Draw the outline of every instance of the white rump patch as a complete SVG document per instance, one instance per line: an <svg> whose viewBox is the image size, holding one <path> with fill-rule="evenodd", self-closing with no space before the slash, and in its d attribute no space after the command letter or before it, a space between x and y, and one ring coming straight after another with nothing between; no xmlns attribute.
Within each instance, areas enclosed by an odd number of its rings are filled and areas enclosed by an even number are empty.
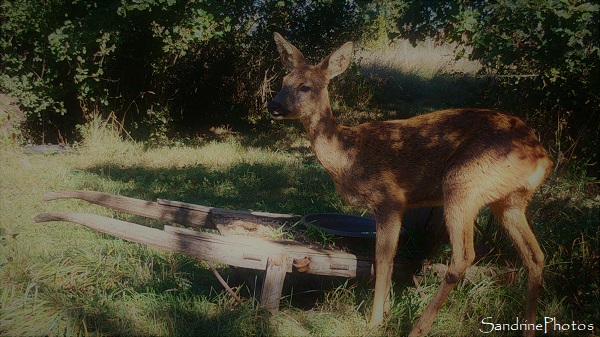
<svg viewBox="0 0 600 337"><path fill-rule="evenodd" d="M535 188L540 185L545 176L546 171L544 166L540 164L539 163L536 169L527 179L530 185L534 188Z"/></svg>

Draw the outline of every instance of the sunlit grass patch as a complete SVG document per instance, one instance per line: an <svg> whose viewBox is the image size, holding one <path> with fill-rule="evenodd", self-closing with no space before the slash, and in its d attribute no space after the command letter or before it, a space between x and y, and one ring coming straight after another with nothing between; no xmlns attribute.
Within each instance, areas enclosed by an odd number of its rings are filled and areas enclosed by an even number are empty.
<svg viewBox="0 0 600 337"><path fill-rule="evenodd" d="M414 74L423 79L431 79L435 76L441 74L450 74L457 73L475 75L481 68L481 64L476 61L470 61L467 57L457 58L452 45L442 44L440 45L431 40L420 41L417 45L413 46L408 40L399 40L388 46L377 46L360 50L357 52L357 56L362 66L389 69L394 69L406 74Z"/></svg>
<svg viewBox="0 0 600 337"><path fill-rule="evenodd" d="M484 88L483 80L475 76L482 66L478 62L470 61L465 57L457 59L449 45L436 45L431 41L422 42L416 46L412 46L407 40L401 40L392 45L367 48L357 51L357 62L360 68L360 72L367 82L359 88L363 94L364 100L369 102L364 110L374 109L376 113L370 118L385 119L406 118L422 113L450 107L473 107L481 104L482 92Z"/></svg>

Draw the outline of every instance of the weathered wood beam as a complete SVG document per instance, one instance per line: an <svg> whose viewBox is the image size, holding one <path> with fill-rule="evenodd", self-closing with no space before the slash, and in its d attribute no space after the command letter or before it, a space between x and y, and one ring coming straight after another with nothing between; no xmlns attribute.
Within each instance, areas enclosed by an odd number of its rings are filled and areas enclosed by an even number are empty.
<svg viewBox="0 0 600 337"><path fill-rule="evenodd" d="M292 266L293 260L308 259L310 262L305 272L311 274L348 277L360 277L371 276L373 272L373 261L366 257L360 257L353 254L337 250L331 250L311 248L303 244L293 241L276 241L252 237L240 236L225 236L229 241L241 246L244 259L260 261L265 267L268 257L277 255L283 253L287 255L290 262L287 266L286 272L296 272ZM194 237L203 242L205 235L209 234L193 230L169 226L165 226L164 231L172 233L177 233L184 236ZM245 267L245 266L228 263L234 266ZM224 251L234 251L224 247ZM266 268L253 268L263 270ZM214 235L218 237L224 236Z"/></svg>
<svg viewBox="0 0 600 337"><path fill-rule="evenodd" d="M265 212L252 212L236 210L230 210L193 204L178 201L174 201L163 199L157 199L158 204L187 209L227 217L237 217L242 218L257 219L261 221L269 220L279 222L292 222L300 220L301 217L297 215Z"/></svg>
<svg viewBox="0 0 600 337"><path fill-rule="evenodd" d="M275 223L294 222L299 220L300 216L289 214L272 213L262 212L250 212L238 210L230 210L193 204L189 203L159 199L155 202L148 201L122 196L114 195L96 191L78 190L71 191L49 192L43 195L46 201L59 199L74 198L84 200L88 202L120 211L168 222L176 223L196 228L204 227L213 229L217 229L215 225L213 217L237 218L253 222L264 223Z"/></svg>
<svg viewBox="0 0 600 337"><path fill-rule="evenodd" d="M147 227L124 221L96 215L76 213L46 213L36 216L35 222L62 221L68 221L82 225L99 232L134 242L169 251L180 253L204 260L209 260L234 266L260 270L266 270L268 257L286 254L289 260L286 264L286 272L294 272L292 265L293 261L307 258L310 262L306 272L311 274L348 277L367 277L373 274L373 263L370 259L357 256L353 254L340 251L310 248L295 242L280 242L251 237L235 236L224 236L169 226L162 230Z"/></svg>
<svg viewBox="0 0 600 337"><path fill-rule="evenodd" d="M278 312L286 271L290 262L288 256L284 254L278 254L280 255L268 257L265 277L261 294L261 306L273 314Z"/></svg>
<svg viewBox="0 0 600 337"><path fill-rule="evenodd" d="M74 190L70 191L48 192L43 197L46 201L59 199L74 198L84 200L88 202L120 211L168 222L175 223L197 228L204 227L216 229L211 216L210 212L205 212L188 208L181 208L133 198L93 191L81 190Z"/></svg>

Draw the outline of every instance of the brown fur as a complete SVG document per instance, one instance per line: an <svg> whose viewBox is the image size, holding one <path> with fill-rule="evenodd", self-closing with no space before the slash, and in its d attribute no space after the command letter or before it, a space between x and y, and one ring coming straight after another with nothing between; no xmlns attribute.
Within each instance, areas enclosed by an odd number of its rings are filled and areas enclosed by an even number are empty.
<svg viewBox="0 0 600 337"><path fill-rule="evenodd" d="M529 200L551 169L552 161L533 133L519 118L493 110L475 109L453 109L434 112L403 120L364 123L354 127L340 126L332 115L327 88L329 80L345 70L351 60L352 44L347 43L315 66L307 65L301 52L275 32L275 38L283 63L292 72L284 78L282 89L269 105L269 111L278 119L299 119L307 130L312 149L335 183L337 191L351 204L367 207L377 218L376 255L376 281L373 310L369 324L378 325L389 308L389 297L392 263L396 250L403 212L406 208L444 205L444 215L453 250L451 262L446 276L434 298L410 333L411 337L425 334L432 324L436 314L448 294L472 263L475 255L473 245L473 223L480 209L488 205L507 231L518 249L529 273L529 284L525 319L530 323L534 322L544 256L525 218L524 212Z"/></svg>

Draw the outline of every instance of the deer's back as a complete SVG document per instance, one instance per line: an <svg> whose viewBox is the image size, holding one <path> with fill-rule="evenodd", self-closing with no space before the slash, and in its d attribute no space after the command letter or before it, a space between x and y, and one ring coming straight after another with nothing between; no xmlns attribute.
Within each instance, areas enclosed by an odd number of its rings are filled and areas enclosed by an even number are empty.
<svg viewBox="0 0 600 337"><path fill-rule="evenodd" d="M392 198L403 199L411 206L438 204L442 202L442 185L452 178L459 184L468 184L473 181L498 179L513 180L523 179L522 184L527 184L527 179L536 169L543 171L541 181L529 182L534 190L546 175L552 163L543 147L526 124L517 117L492 110L472 109L453 109L439 111L403 120L365 123L357 126L342 129L342 138L354 151L350 154L352 165L345 170L342 177L333 177L340 193L346 196L352 195L354 204L368 205ZM392 196L384 193L399 193Z"/></svg>

